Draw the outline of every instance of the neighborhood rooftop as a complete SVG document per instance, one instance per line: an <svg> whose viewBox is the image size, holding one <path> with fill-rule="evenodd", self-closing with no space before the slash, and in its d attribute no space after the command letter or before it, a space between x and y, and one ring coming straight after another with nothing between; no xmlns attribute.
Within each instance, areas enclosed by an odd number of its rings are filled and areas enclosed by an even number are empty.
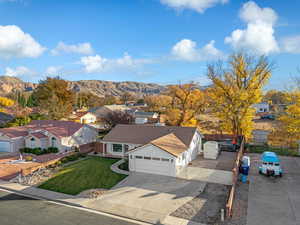
<svg viewBox="0 0 300 225"><path fill-rule="evenodd" d="M166 151L175 156L178 156L182 154L182 153L186 151L187 147L181 140L172 133L171 133L164 136L154 140L150 143Z"/></svg>
<svg viewBox="0 0 300 225"><path fill-rule="evenodd" d="M29 134L29 131L32 131L45 130L49 132L58 137L67 137L72 135L85 125L82 124L69 121L47 120L33 120L30 124L26 126L18 127L6 128L0 129L0 133L2 133L6 135L11 138L24 136Z"/></svg>
<svg viewBox="0 0 300 225"><path fill-rule="evenodd" d="M154 140L166 135L173 133L177 138L187 146L189 146L197 128L195 127L186 127L166 126L144 125L129 125L119 124L110 131L103 139L104 142L133 143L131 144L148 144Z"/></svg>

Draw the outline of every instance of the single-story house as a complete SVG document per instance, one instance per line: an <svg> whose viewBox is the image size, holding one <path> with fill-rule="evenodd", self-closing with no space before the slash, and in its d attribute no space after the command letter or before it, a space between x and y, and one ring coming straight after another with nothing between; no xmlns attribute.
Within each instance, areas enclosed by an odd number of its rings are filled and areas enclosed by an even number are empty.
<svg viewBox="0 0 300 225"><path fill-rule="evenodd" d="M260 102L262 103L254 104L253 106L255 109L257 114L258 113L265 113L270 111L270 107L269 103L265 102Z"/></svg>
<svg viewBox="0 0 300 225"><path fill-rule="evenodd" d="M97 122L99 126L99 128L106 128L105 117L110 113L118 111L125 112L131 113L130 112L130 111L132 109L125 105L118 105L114 104L116 105L106 105L98 107L95 107L88 110L88 111L96 116Z"/></svg>
<svg viewBox="0 0 300 225"><path fill-rule="evenodd" d="M44 120L33 120L29 125L17 127L6 128L0 129L0 152L18 152L22 148L26 147L31 148L40 148L44 149L50 147L55 147L59 149L59 151L63 151L72 149L74 147L79 147L86 144L90 143L95 142L97 137L98 133L97 129L85 124L78 123L70 121Z"/></svg>
<svg viewBox="0 0 300 225"><path fill-rule="evenodd" d="M96 115L94 113L88 112L83 112L77 111L79 112L73 112L73 113L70 117L70 119L74 121L75 122L81 123L84 124L91 124L96 123L97 119Z"/></svg>
<svg viewBox="0 0 300 225"><path fill-rule="evenodd" d="M159 122L159 114L155 112L149 112L139 111L135 111L133 115L135 120L135 124L142 124L151 123L155 123Z"/></svg>
<svg viewBox="0 0 300 225"><path fill-rule="evenodd" d="M164 175L176 177L178 173L192 161L196 158L198 154L202 152L202 136L198 130L194 127L159 126L151 125L117 125L103 138L102 142L104 145L103 155L104 154L114 157L118 156L124 157L128 156L129 162L129 170L132 171L141 172Z"/></svg>

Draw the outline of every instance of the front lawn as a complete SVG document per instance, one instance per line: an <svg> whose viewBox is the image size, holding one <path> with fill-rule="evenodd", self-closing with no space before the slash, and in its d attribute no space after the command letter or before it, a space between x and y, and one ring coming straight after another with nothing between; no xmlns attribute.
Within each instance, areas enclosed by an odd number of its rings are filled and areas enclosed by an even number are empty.
<svg viewBox="0 0 300 225"><path fill-rule="evenodd" d="M295 149L283 148L268 146L261 146L249 145L248 148L249 152L252 153L263 153L265 151L269 151L274 152L279 155L284 156L298 156L298 150Z"/></svg>
<svg viewBox="0 0 300 225"><path fill-rule="evenodd" d="M63 167L55 176L45 182L38 187L44 189L74 195L78 194L83 191L88 189L101 188L108 189L112 187L126 177L126 175L118 174L111 171L110 166L114 163L120 159L114 159L95 157L90 157L86 159L73 164L68 166Z"/></svg>

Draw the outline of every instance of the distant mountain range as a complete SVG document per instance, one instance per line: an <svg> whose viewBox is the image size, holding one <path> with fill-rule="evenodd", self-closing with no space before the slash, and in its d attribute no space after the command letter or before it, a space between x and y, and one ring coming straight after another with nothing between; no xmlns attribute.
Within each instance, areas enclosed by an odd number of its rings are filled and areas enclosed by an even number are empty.
<svg viewBox="0 0 300 225"><path fill-rule="evenodd" d="M166 86L153 83L132 82L128 81L120 82L105 81L99 80L83 80L79 81L68 81L71 89L77 92L90 92L100 97L102 97L106 95L121 96L123 93L128 92L139 95L152 94L158 94L166 90ZM29 82L25 82L20 79L16 77L4 76L0 76L0 94L5 95L10 93L15 90L22 91L32 91L36 88L38 84Z"/></svg>

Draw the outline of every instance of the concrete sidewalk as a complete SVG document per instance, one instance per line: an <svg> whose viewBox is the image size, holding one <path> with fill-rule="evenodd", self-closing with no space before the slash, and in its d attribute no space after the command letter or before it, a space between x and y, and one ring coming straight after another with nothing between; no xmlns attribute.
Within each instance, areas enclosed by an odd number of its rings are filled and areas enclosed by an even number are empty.
<svg viewBox="0 0 300 225"><path fill-rule="evenodd" d="M6 181L0 180L0 189L1 189L21 194L30 197L44 200L51 201L68 205L77 207L81 207L84 209L97 211L101 213L106 213L110 214L109 212L101 210L96 205L96 207L89 203L96 201L95 199L83 198L71 195L40 189L35 187L22 185L17 183L13 183ZM197 223L190 221L171 216L167 216L161 224L164 225L205 225L203 224ZM136 220L136 218L124 217L125 218L132 219L138 221L146 221L144 220ZM112 216L117 215L115 214L111 214ZM156 205L157 206L160 204Z"/></svg>

